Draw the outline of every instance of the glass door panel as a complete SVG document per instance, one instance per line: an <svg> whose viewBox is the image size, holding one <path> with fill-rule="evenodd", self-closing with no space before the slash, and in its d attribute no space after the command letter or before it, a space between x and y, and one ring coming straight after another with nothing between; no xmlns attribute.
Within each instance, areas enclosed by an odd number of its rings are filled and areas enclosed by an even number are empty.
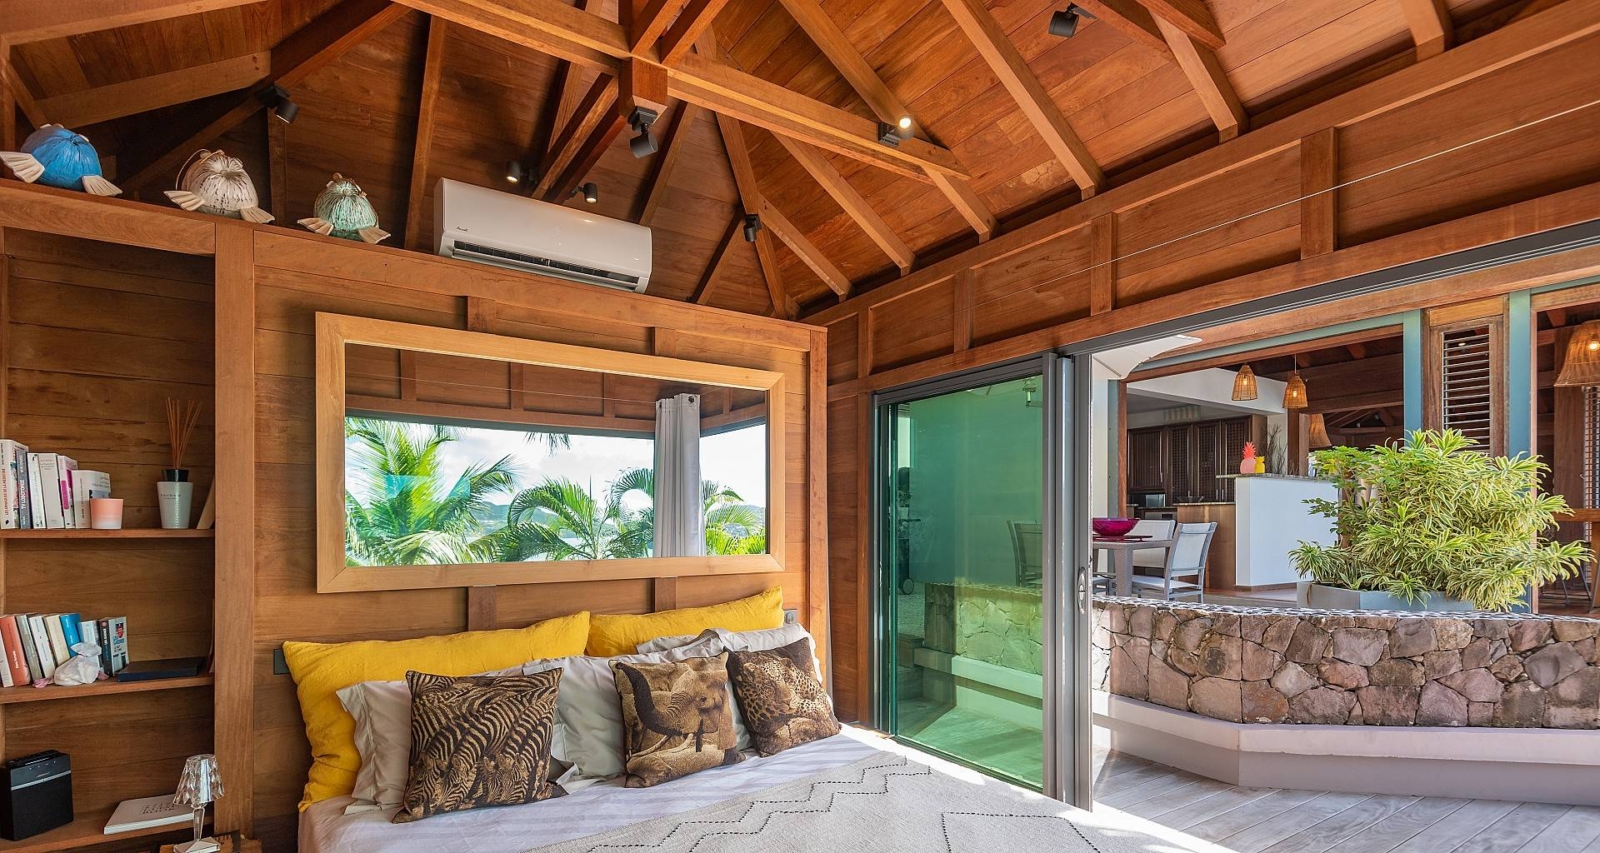
<svg viewBox="0 0 1600 853"><path fill-rule="evenodd" d="M879 584L887 642L881 643L883 715L889 731L902 740L1038 789L1044 785L1044 621L1042 593L1044 558L1045 411L1042 376L1032 375L880 407L881 508Z"/></svg>

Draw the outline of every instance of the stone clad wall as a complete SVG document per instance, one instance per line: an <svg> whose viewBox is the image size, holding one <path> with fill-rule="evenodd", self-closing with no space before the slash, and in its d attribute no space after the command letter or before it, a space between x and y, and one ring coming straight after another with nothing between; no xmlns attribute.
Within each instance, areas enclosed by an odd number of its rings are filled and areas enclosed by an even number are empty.
<svg viewBox="0 0 1600 853"><path fill-rule="evenodd" d="M1230 607L1097 597L1093 638L1096 687L1114 694L1232 722L1414 726L1478 726L1600 729L1600 621L1582 618L1500 614L1421 614Z"/></svg>

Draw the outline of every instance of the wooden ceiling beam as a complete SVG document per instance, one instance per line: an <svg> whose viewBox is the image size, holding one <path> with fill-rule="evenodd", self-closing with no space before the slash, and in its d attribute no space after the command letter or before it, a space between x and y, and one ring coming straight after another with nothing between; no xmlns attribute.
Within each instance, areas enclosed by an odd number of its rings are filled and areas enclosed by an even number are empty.
<svg viewBox="0 0 1600 853"><path fill-rule="evenodd" d="M0 39L0 85L13 108L20 111L36 129L49 121L48 115L39 105L17 71L15 66L10 60L10 49L8 44ZM8 123L14 121L14 115L9 113L4 117ZM20 144L20 139L15 141Z"/></svg>
<svg viewBox="0 0 1600 853"><path fill-rule="evenodd" d="M256 3L263 0L116 0L112 3L101 0L0 0L0 37L13 45L58 38Z"/></svg>
<svg viewBox="0 0 1600 853"><path fill-rule="evenodd" d="M523 158L523 165L541 176L547 169L556 136L569 119L580 97L583 82L582 67L567 59L557 58L555 69L527 156ZM579 11L587 11L591 0L576 0L574 7Z"/></svg>
<svg viewBox="0 0 1600 853"><path fill-rule="evenodd" d="M742 211L736 211L731 220L697 286L690 299L693 303L703 305L708 303L723 266L732 253L730 249L742 230L743 218Z"/></svg>
<svg viewBox="0 0 1600 853"><path fill-rule="evenodd" d="M915 255L912 249L896 235L887 223L829 162L817 149L783 136L776 136L780 143L884 252L895 263L902 273L909 272L915 262Z"/></svg>
<svg viewBox="0 0 1600 853"><path fill-rule="evenodd" d="M1222 141L1233 139L1248 128L1249 120L1233 86L1212 49L1193 40L1191 36L1164 19L1156 19L1156 24L1167 40L1172 56L1190 82L1216 127Z"/></svg>
<svg viewBox="0 0 1600 853"><path fill-rule="evenodd" d="M687 146L685 138L701 108L689 102L679 102L670 126L661 137L661 149L657 155L650 174L636 220L638 224L648 226L659 210L669 184L671 174Z"/></svg>
<svg viewBox="0 0 1600 853"><path fill-rule="evenodd" d="M39 109L54 122L77 128L250 87L265 77L270 71L270 52L263 51L58 96L39 100Z"/></svg>
<svg viewBox="0 0 1600 853"><path fill-rule="evenodd" d="M684 0L649 0L644 7L634 15L632 0L622 0L619 9L625 10L629 17L628 27L630 51L637 55L652 45L664 34L676 15L684 8Z"/></svg>
<svg viewBox="0 0 1600 853"><path fill-rule="evenodd" d="M603 117L584 139L575 156L568 164L557 180L553 182L543 197L545 201L560 204L570 196L625 127L625 121L614 110Z"/></svg>
<svg viewBox="0 0 1600 853"><path fill-rule="evenodd" d="M701 38L710 28L716 17L730 0L690 0L677 19L661 38L660 49L660 61L670 66L678 63L698 44L703 44Z"/></svg>
<svg viewBox="0 0 1600 853"><path fill-rule="evenodd" d="M1444 52L1454 44L1454 29L1445 0L1398 0L1414 40L1418 61L1425 60Z"/></svg>
<svg viewBox="0 0 1600 853"><path fill-rule="evenodd" d="M444 51L449 23L439 18L430 18L424 61L424 73L419 95L418 114L407 200L404 242L405 247L411 249L423 249L426 236L422 229L422 219L428 191L428 163L436 117L436 107L444 62Z"/></svg>
<svg viewBox="0 0 1600 853"><path fill-rule="evenodd" d="M544 199L562 179L572 163L581 158L587 146L594 142L593 134L597 128L615 123L618 83L615 77L602 75L593 82L554 141L542 173L529 194Z"/></svg>
<svg viewBox="0 0 1600 853"><path fill-rule="evenodd" d="M1092 197L1106 182L1105 175L1049 94L1028 66L1020 53L981 0L942 0L945 6L1051 150L1072 177L1084 197Z"/></svg>
<svg viewBox="0 0 1600 853"><path fill-rule="evenodd" d="M755 172L741 128L736 120L721 113L716 113L716 119L740 198L740 205L744 214L760 215L766 204L757 184ZM783 284L770 231L762 227L755 235L755 247L775 316L792 319L798 314L798 306L787 294Z"/></svg>
<svg viewBox="0 0 1600 853"><path fill-rule="evenodd" d="M1138 0L1156 17L1174 25L1197 42L1211 49L1221 48L1225 43L1225 38L1205 0Z"/></svg>
<svg viewBox="0 0 1600 853"><path fill-rule="evenodd" d="M961 216L977 234L980 243L985 242L994 235L997 228L996 216L967 180L937 172L931 171L927 174L934 184L946 197Z"/></svg>
<svg viewBox="0 0 1600 853"><path fill-rule="evenodd" d="M1105 24L1121 32L1137 43L1164 54L1171 54L1165 35L1157 25L1156 20L1147 8L1135 0L1077 0L1076 4Z"/></svg>
<svg viewBox="0 0 1600 853"><path fill-rule="evenodd" d="M304 81L309 75L333 62L362 41L404 15L408 8L382 0L345 0L297 31L271 52L271 72L255 85L214 106L187 112L164 133L150 133L119 155L121 177L118 182L126 189L138 189L158 177L170 177L193 151L210 143L265 107L256 94L274 83L290 88Z"/></svg>
<svg viewBox="0 0 1600 853"><path fill-rule="evenodd" d="M848 277L834 264L779 210L765 199L760 214L763 224L770 229L832 290L842 299L848 296L851 290L851 283Z"/></svg>

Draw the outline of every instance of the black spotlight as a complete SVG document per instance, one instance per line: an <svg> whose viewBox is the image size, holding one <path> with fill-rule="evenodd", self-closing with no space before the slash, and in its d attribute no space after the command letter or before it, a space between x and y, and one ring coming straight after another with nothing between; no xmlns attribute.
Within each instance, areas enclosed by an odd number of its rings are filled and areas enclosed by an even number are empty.
<svg viewBox="0 0 1600 853"><path fill-rule="evenodd" d="M635 158L642 158L654 153L659 149L659 144L650 134L650 129L658 117L657 112L641 107L635 107L629 115L629 126L638 133L630 142L630 148Z"/></svg>
<svg viewBox="0 0 1600 853"><path fill-rule="evenodd" d="M1069 38L1074 36L1082 18L1095 19L1095 16L1075 4L1069 4L1066 9L1057 11L1052 14L1048 27L1048 32L1052 35L1064 38Z"/></svg>
<svg viewBox="0 0 1600 853"><path fill-rule="evenodd" d="M880 121L878 124L878 141L882 144L897 148L902 138L900 128L895 124Z"/></svg>
<svg viewBox="0 0 1600 853"><path fill-rule="evenodd" d="M598 200L598 187L596 183L592 182L586 182L573 190L571 195L582 195L583 199L590 204L595 204Z"/></svg>
<svg viewBox="0 0 1600 853"><path fill-rule="evenodd" d="M744 217L743 232L744 238L747 242L753 243L757 240L757 235L763 226L758 215L754 214L746 214Z"/></svg>
<svg viewBox="0 0 1600 853"><path fill-rule="evenodd" d="M298 113L299 107L290 97L289 92L283 87L277 84L273 84L257 93L257 97L267 108L272 110L278 119L286 123L293 123Z"/></svg>
<svg viewBox="0 0 1600 853"><path fill-rule="evenodd" d="M507 162L505 176L507 182L513 184L520 184L523 180L526 174L523 166L518 160L511 160Z"/></svg>

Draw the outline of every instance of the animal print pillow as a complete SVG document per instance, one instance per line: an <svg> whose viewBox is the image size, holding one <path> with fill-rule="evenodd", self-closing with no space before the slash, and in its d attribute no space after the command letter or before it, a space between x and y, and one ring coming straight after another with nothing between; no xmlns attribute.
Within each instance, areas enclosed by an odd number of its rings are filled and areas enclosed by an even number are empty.
<svg viewBox="0 0 1600 853"><path fill-rule="evenodd" d="M713 657L701 657L666 663L633 663L614 661L610 664L622 703L626 787L649 787L703 770L742 761L728 698L727 652Z"/></svg>
<svg viewBox="0 0 1600 853"><path fill-rule="evenodd" d="M825 690L813 674L811 640L804 638L782 647L763 651L736 651L729 654L728 667L736 698L746 726L761 756L770 756L796 746L838 734L841 729Z"/></svg>
<svg viewBox="0 0 1600 853"><path fill-rule="evenodd" d="M484 807L532 803L564 794L560 787L547 781L558 691L562 671L558 669L534 675L448 677L408 671L405 677L412 696L411 764L400 811L392 818L395 823L411 822L438 814Z"/></svg>

